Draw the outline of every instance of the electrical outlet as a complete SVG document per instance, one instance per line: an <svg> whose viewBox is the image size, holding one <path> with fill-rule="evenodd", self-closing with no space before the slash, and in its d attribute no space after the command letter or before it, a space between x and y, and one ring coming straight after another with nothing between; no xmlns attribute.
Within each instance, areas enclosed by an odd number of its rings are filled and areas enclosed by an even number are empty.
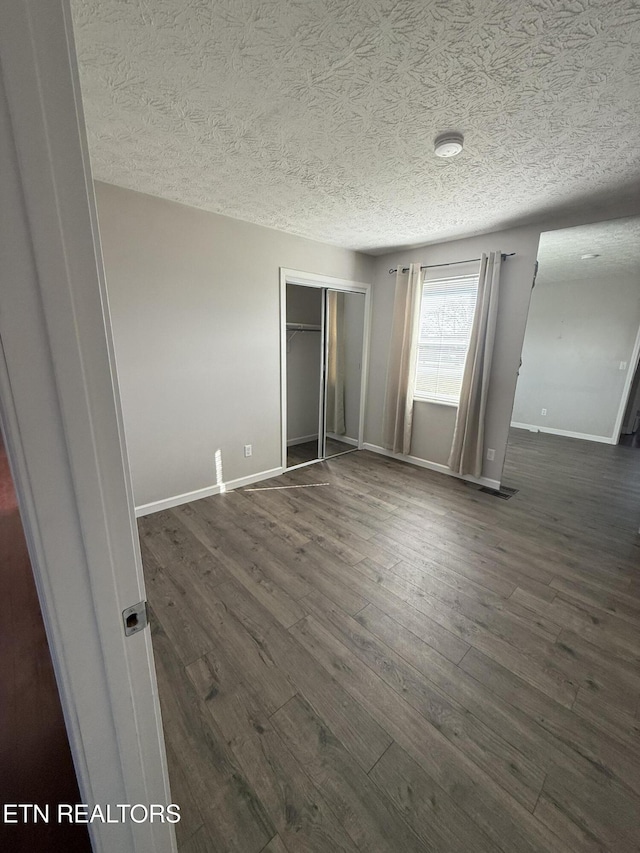
<svg viewBox="0 0 640 853"><path fill-rule="evenodd" d="M244 456L247 457L251 457L252 455L252 446L251 444L248 444L244 445Z"/></svg>
<svg viewBox="0 0 640 853"><path fill-rule="evenodd" d="M544 407L541 411L541 415L544 416L548 415L547 414L547 409L545 408Z"/></svg>
<svg viewBox="0 0 640 853"><path fill-rule="evenodd" d="M490 461L494 461L495 459L495 450L493 449L488 449L487 452L487 460Z"/></svg>
<svg viewBox="0 0 640 853"><path fill-rule="evenodd" d="M619 370L622 371L626 370L627 368L627 362L625 361L621 361L619 364Z"/></svg>

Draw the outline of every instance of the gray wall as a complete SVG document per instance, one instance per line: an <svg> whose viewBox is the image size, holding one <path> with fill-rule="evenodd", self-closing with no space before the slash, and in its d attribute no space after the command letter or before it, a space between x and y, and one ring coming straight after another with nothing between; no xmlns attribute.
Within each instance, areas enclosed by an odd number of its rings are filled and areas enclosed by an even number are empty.
<svg viewBox="0 0 640 853"><path fill-rule="evenodd" d="M221 450L224 482L281 466L279 266L365 282L371 280L372 259L367 256L98 182L96 192L121 391L127 443L137 506L215 485L215 452ZM243 444L253 444L253 457L244 459Z"/></svg>
<svg viewBox="0 0 640 853"><path fill-rule="evenodd" d="M501 292L487 413L485 448L495 449L495 461L484 461L483 476L495 480L500 480L505 455L518 368L525 328L538 245L541 229L538 225L521 228L388 254L377 258L373 289L373 310L371 352L365 440L373 445L382 445L382 421L388 349L393 308L395 276L388 273L389 268L412 262L431 264L445 263L478 257L484 251L517 252L516 256L505 261L502 268ZM411 454L426 461L446 464L452 440L456 408L428 402L415 402Z"/></svg>
<svg viewBox="0 0 640 853"><path fill-rule="evenodd" d="M442 263L468 258L493 249L518 253L503 264L502 289L487 416L486 447L495 449L495 461L484 463L483 476L499 480L502 471L540 232L576 222L550 222L387 254L374 258L97 182L96 191L136 506L215 485L215 451L221 450L225 482L280 467L279 266L360 281L373 281L373 313L365 441L381 446L382 417L394 283L388 267L407 262ZM451 441L456 409L417 402L415 415L412 454L427 461L445 464ZM246 460L241 453L245 443L253 443L254 455Z"/></svg>
<svg viewBox="0 0 640 853"><path fill-rule="evenodd" d="M542 267L533 295L522 355L523 363L518 382L512 421L518 423L611 439L627 373L619 369L620 361L629 364L640 321L640 282L635 278L579 279L560 281L545 281ZM542 407L547 409L547 416L541 416Z"/></svg>

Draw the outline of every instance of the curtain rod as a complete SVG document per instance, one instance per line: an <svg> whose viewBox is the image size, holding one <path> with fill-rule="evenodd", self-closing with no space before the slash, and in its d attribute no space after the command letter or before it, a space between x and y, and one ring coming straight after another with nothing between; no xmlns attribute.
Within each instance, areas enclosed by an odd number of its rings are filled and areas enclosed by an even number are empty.
<svg viewBox="0 0 640 853"><path fill-rule="evenodd" d="M482 260L480 258L474 258L465 260L441 264L421 265L420 270L425 269L443 267L460 264L473 262ZM516 255L514 251L513 253L502 253L501 257L503 261L507 258ZM394 269L389 269L389 274L395 273L399 270L396 268ZM410 267L401 268L403 273L408 271Z"/></svg>

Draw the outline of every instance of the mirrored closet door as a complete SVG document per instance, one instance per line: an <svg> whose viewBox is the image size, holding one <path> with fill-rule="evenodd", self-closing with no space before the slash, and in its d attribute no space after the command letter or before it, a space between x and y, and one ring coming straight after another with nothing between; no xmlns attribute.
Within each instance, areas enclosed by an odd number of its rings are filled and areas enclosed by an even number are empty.
<svg viewBox="0 0 640 853"><path fill-rule="evenodd" d="M357 450L359 446L361 431L364 345L366 312L365 293L291 283L286 283L286 345L284 349L286 384L286 469Z"/></svg>
<svg viewBox="0 0 640 853"><path fill-rule="evenodd" d="M365 294L326 289L325 294L325 309L326 325L325 344L326 350L325 359L326 367L325 400L324 458L331 457L357 448L360 428L363 339L365 315Z"/></svg>

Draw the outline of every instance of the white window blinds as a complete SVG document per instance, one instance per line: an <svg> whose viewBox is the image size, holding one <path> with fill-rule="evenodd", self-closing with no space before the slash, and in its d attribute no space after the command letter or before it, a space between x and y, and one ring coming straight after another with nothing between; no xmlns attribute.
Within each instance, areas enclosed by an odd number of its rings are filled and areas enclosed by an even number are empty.
<svg viewBox="0 0 640 853"><path fill-rule="evenodd" d="M417 348L417 359L414 398L424 399L454 404L458 404L459 400L465 359L468 350L477 295L478 274L436 279L424 282L421 301Z"/></svg>

